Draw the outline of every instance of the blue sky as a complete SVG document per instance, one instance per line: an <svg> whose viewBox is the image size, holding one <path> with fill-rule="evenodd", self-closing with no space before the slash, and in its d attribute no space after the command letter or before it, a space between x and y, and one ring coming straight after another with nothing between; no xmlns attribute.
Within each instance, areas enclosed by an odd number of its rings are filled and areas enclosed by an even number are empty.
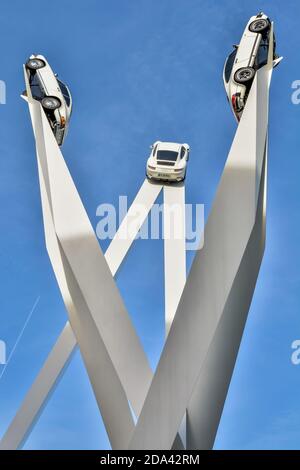
<svg viewBox="0 0 300 470"><path fill-rule="evenodd" d="M11 360L0 380L0 435L4 432L62 328L67 317L45 249L33 135L27 107L19 95L24 88L22 64L32 52L45 54L54 69L71 88L74 104L69 134L63 149L65 158L94 227L97 223L96 208L102 202L117 204L119 195L127 195L131 203L144 178L145 164L150 144L158 139L189 143L192 149L186 186L187 203L204 203L208 214L236 127L227 103L222 82L223 63L233 44L238 42L248 18L262 9L275 21L278 51L285 59L274 72L270 97L270 127L267 242L265 255L215 445L217 449L276 448L300 448L300 368L291 364L291 342L300 338L300 300L299 197L300 193L299 130L300 107L291 103L291 83L300 77L299 61L300 39L299 26L300 2L227 0L223 2L208 0L112 0L106 3L102 0L37 2L16 0L12 3L6 0L1 3L0 79L7 84L7 105L0 105L0 209L1 213L0 276L0 339L4 340L10 353L35 301L39 301ZM106 449L110 445L78 350L26 443L25 449ZM161 241L140 241L135 245L118 273L117 283L154 368L163 345L164 327L163 296L163 247ZM104 250L108 242L100 242Z"/></svg>

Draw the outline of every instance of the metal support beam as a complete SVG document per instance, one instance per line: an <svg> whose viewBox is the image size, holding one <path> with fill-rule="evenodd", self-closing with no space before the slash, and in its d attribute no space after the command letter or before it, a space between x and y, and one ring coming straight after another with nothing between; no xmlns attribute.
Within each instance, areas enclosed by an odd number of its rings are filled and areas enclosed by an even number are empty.
<svg viewBox="0 0 300 470"><path fill-rule="evenodd" d="M67 308L71 325L79 345L112 446L119 449L125 448L134 425L125 390L132 399L132 407L136 413L140 411L152 377L152 371L133 327L80 199L57 144L47 119L39 103L32 98L27 76L25 72L27 98L36 140L40 182L47 249ZM104 381L99 373L100 369L105 379Z"/></svg>
<svg viewBox="0 0 300 470"><path fill-rule="evenodd" d="M165 318L166 336L167 336L175 315L178 305L186 280L186 270L185 227L185 187L183 183L181 186L164 186L164 228L163 232L164 242L164 269L165 291Z"/></svg>
<svg viewBox="0 0 300 470"><path fill-rule="evenodd" d="M143 408L136 426L130 445L130 449L170 449L186 408L191 399L209 349L226 308L226 304L238 273L250 238L258 216L258 196L261 179L267 132L268 97L271 68L266 66L258 71L252 85L242 119L238 127L225 167L213 206L205 230L205 246L196 255L160 360ZM261 253L256 253L258 260ZM209 373L218 374L216 370Z"/></svg>
<svg viewBox="0 0 300 470"><path fill-rule="evenodd" d="M165 333L167 337L177 309L184 287L186 280L186 233L185 210L185 186L184 183L178 186L164 185L164 227L163 231L164 245L164 271L165 293ZM178 432L180 436L184 449L186 446L186 415L184 415ZM177 449L173 443L173 449Z"/></svg>
<svg viewBox="0 0 300 470"><path fill-rule="evenodd" d="M76 338L68 321L62 332L45 362L42 368L13 419L2 438L0 442L0 450L15 450L22 447L36 422L47 403L56 385L63 374L72 357L76 344Z"/></svg>
<svg viewBox="0 0 300 470"><path fill-rule="evenodd" d="M268 63L263 72L258 75L257 90L256 133L257 158L256 165L255 199L258 198L256 220L254 228L252 232L239 269L228 297L222 318L217 329L200 373L198 381L195 387L188 407L187 432L187 444L189 449L211 449L213 446L234 367L247 316L250 306L264 250L265 242L266 207L267 179L267 154L268 140L267 136L268 118L268 106L269 90L273 68L273 45L271 40L269 51ZM273 38L273 24L271 25L270 38ZM241 156L244 156L244 148L241 147Z"/></svg>
<svg viewBox="0 0 300 470"><path fill-rule="evenodd" d="M42 367L36 379L27 393L25 398L0 442L0 450L21 448L39 417L53 391L69 362L77 344L76 338L68 321L67 322L52 350ZM135 232L132 230L124 240L122 234L127 226L129 226L130 220L136 213L142 204L145 209L144 216L146 218L161 190L162 186L157 184L153 184L145 180L121 225L110 244L105 254L105 257L113 275L115 275L126 255L130 247L143 223L143 218L138 218L138 223L134 225ZM43 209L45 230L45 235L50 243L49 237L51 232L51 221L49 225L49 213L47 217L47 200L43 185L41 185L41 193ZM141 407L141 400L137 403L134 396L129 394L128 399L132 402L137 413ZM55 273L58 278L60 269L60 261L55 267ZM42 172L38 159L40 182L42 177ZM63 277L58 280L61 289L63 284ZM65 286L64 298L66 298L68 290ZM70 295L67 303L73 302ZM34 126L34 130L38 132L37 126Z"/></svg>
<svg viewBox="0 0 300 470"><path fill-rule="evenodd" d="M255 287L265 247L265 221L266 199L266 166L267 160L265 157L257 213L256 221L238 271L235 278L222 315L200 372L198 380L188 407L187 416L187 448L193 450L212 449L221 417L239 347Z"/></svg>

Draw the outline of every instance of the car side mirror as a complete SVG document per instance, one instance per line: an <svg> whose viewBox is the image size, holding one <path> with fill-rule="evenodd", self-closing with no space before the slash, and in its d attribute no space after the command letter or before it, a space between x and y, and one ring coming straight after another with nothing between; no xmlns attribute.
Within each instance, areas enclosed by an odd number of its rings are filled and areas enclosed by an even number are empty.
<svg viewBox="0 0 300 470"><path fill-rule="evenodd" d="M153 149L155 147L152 145L150 145L150 149Z"/></svg>

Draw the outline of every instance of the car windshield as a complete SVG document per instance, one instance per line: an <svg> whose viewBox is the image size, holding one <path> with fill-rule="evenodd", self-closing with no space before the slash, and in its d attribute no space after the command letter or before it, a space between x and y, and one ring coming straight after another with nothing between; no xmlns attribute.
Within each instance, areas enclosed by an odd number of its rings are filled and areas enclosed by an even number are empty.
<svg viewBox="0 0 300 470"><path fill-rule="evenodd" d="M66 103L69 107L70 103L70 95L66 86L61 80L57 79L59 85L62 93L66 102Z"/></svg>
<svg viewBox="0 0 300 470"><path fill-rule="evenodd" d="M157 153L156 158L157 156L157 160L163 160L176 161L178 156L178 152L166 150L158 150Z"/></svg>

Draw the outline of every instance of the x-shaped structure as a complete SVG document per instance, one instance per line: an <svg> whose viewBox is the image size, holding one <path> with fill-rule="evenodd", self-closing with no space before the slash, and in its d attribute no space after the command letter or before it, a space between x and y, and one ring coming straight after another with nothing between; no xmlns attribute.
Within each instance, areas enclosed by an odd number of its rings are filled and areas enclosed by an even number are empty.
<svg viewBox="0 0 300 470"><path fill-rule="evenodd" d="M168 449L172 448L203 449L212 448L228 389L264 251L265 233L268 114L269 90L273 66L272 47L270 47L268 63L256 72L241 120L237 129L205 229L205 245L196 254L190 273L185 284L185 222L182 216L182 238L165 240L165 272L167 337L157 368L153 373L113 278L163 186L145 181L107 251L103 254L41 105L32 98L26 72L25 76L28 104L35 137L42 205L47 249L68 314L69 320L12 422L0 443L0 449L14 449L22 446L50 393L68 362L77 342L113 449ZM185 204L184 187L163 187L165 204ZM140 203L146 207L144 215L128 238L119 236ZM178 431L186 413L186 442L180 438Z"/></svg>

